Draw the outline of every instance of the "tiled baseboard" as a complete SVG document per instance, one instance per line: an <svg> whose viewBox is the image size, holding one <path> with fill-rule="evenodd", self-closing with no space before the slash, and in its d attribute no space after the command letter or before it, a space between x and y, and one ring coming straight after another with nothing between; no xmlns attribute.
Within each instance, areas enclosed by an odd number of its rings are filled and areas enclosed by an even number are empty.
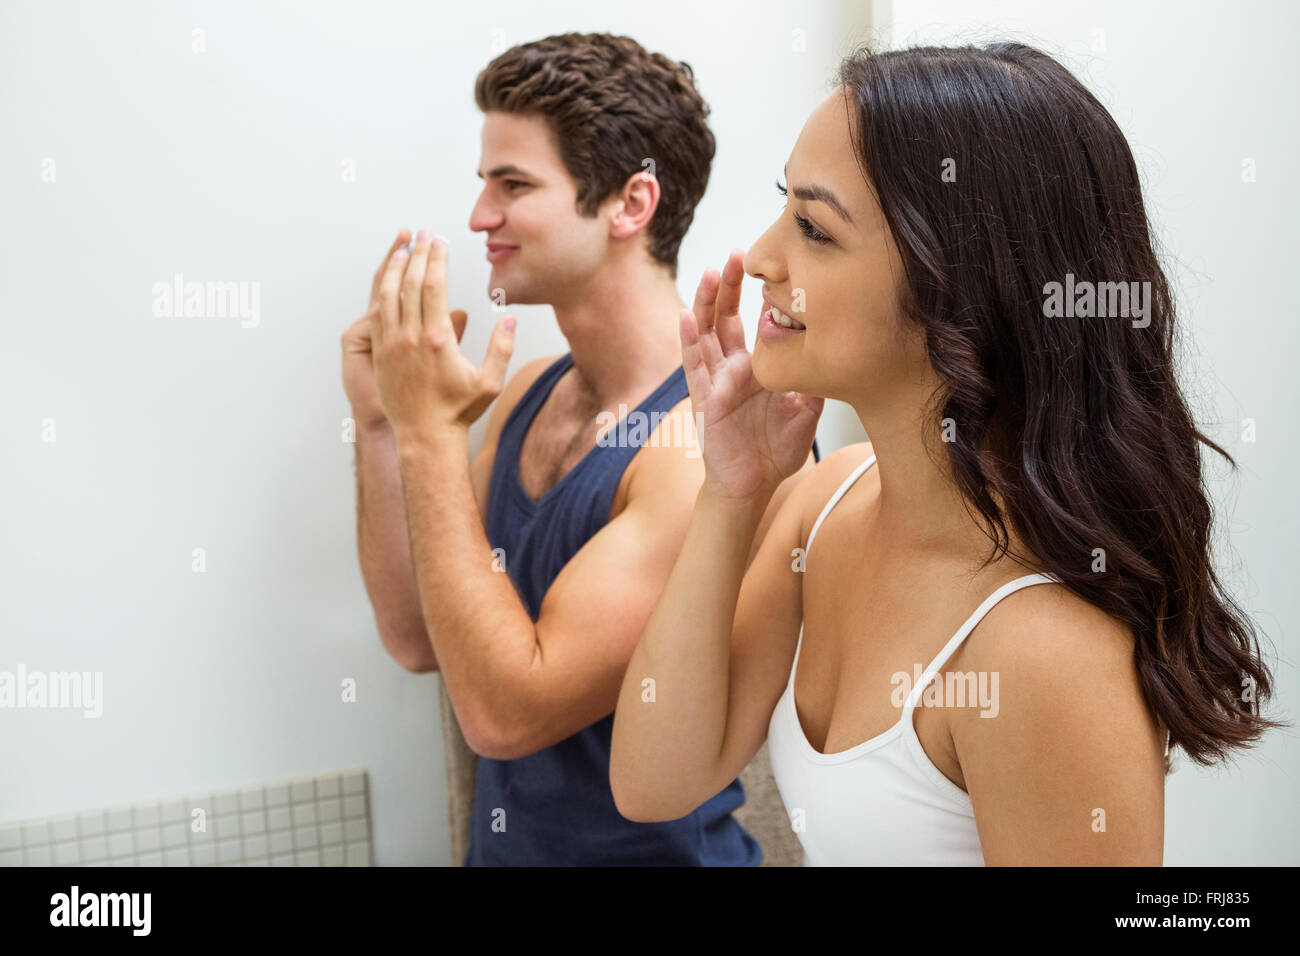
<svg viewBox="0 0 1300 956"><path fill-rule="evenodd" d="M367 776L364 770L349 771L101 809L62 816L0 824L0 866L80 865L85 866L371 866L371 849Z"/></svg>

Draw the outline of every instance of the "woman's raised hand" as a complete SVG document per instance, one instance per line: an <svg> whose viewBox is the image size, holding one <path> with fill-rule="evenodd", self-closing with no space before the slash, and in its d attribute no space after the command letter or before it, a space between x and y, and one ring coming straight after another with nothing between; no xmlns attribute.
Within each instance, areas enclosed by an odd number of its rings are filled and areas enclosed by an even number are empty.
<svg viewBox="0 0 1300 956"><path fill-rule="evenodd" d="M728 497L745 497L769 494L787 477L797 471L807 459L824 400L791 392L775 393L765 390L753 375L751 354L746 349L739 309L744 253L733 249L721 273L707 269L697 289L694 309L683 309L680 319L683 365L700 433L707 483Z"/></svg>

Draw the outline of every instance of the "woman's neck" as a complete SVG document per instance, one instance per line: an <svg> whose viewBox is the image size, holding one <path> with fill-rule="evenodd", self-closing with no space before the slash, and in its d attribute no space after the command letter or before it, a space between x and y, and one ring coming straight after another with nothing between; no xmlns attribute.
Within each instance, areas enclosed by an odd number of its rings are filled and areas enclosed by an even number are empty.
<svg viewBox="0 0 1300 956"><path fill-rule="evenodd" d="M874 449L881 491L877 519L884 539L894 547L921 550L938 549L947 552L958 552L980 563L990 554L991 542L955 482L942 427L929 423L923 404L913 400L888 407L852 403Z"/></svg>

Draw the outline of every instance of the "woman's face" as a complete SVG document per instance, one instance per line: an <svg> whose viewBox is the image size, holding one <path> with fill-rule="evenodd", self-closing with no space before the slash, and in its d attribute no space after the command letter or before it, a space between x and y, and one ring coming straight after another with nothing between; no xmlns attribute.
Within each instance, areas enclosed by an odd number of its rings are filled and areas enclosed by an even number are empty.
<svg viewBox="0 0 1300 956"><path fill-rule="evenodd" d="M899 305L903 284L902 263L875 197L855 157L844 93L839 89L819 105L807 121L791 153L785 170L788 201L781 215L753 245L744 259L745 272L764 281L764 305L752 363L757 380L770 391L790 391L843 400L860 407L898 400L900 389L932 379L919 326L902 316ZM768 311L771 305L806 328L801 331L777 327ZM934 175L936 188L941 188L939 169L917 173Z"/></svg>

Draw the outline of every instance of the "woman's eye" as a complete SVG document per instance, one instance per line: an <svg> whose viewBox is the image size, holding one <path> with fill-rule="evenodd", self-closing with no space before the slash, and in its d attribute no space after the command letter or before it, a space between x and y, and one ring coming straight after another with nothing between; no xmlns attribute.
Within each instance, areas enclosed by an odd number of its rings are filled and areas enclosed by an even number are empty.
<svg viewBox="0 0 1300 956"><path fill-rule="evenodd" d="M798 227L803 234L812 241L820 244L830 242L831 239L819 230L806 218L794 212L793 216Z"/></svg>
<svg viewBox="0 0 1300 956"><path fill-rule="evenodd" d="M791 213L800 231L810 240L820 244L828 243L832 241L830 237L826 235L812 225L811 221L797 213ZM779 180L775 183L778 193L783 197L787 197L788 193L786 185Z"/></svg>

